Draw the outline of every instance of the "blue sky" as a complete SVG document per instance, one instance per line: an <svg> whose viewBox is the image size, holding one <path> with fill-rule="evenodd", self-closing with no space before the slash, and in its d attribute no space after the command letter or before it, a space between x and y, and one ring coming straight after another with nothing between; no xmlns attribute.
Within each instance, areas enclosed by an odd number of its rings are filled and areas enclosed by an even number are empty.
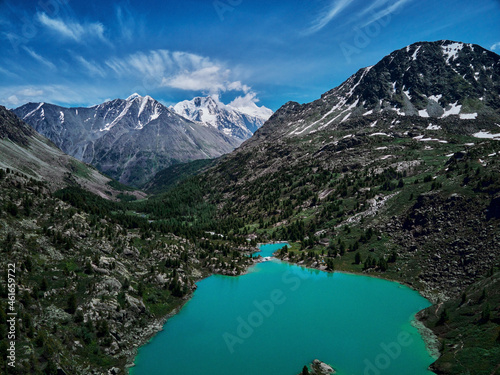
<svg viewBox="0 0 500 375"><path fill-rule="evenodd" d="M66 106L90 106L113 98L125 98L135 92L150 95L168 105L199 95L218 94L226 104L237 98L239 103L255 102L275 110L288 101L309 102L341 83L360 68L373 64L392 51L418 41L447 39L479 44L498 53L500 49L500 0L463 1L451 0L295 0L281 1L259 0L196 0L88 1L72 0L0 1L0 104L12 109L27 102L43 101Z"/></svg>

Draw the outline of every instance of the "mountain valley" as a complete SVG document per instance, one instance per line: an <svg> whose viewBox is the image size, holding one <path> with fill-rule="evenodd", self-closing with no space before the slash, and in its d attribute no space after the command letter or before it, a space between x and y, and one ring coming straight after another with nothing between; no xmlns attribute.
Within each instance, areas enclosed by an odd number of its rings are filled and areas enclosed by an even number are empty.
<svg viewBox="0 0 500 375"><path fill-rule="evenodd" d="M422 329L441 355L430 369L437 374L495 374L500 356L500 151L500 56L477 45L442 40L435 42L419 42L391 53L372 67L364 68L311 104L286 103L264 123L248 114L234 114L212 97L180 103L174 111L147 96L119 99L89 108L67 108L41 103L29 103L12 111L0 110L0 238L3 269L15 262L19 319L17 344L20 367L13 373L82 374L120 374L126 372L137 351L191 295L198 280L212 274L238 276L259 260L247 257L259 242L287 241L291 247L279 250L275 256L284 261L328 272L349 272L398 281L418 291L434 304L417 315ZM1 305L0 320L6 321L6 306ZM64 155L51 141L77 159ZM2 297L7 297L7 289L2 282ZM115 181L99 173L95 168L120 181ZM148 194L128 186L143 187Z"/></svg>

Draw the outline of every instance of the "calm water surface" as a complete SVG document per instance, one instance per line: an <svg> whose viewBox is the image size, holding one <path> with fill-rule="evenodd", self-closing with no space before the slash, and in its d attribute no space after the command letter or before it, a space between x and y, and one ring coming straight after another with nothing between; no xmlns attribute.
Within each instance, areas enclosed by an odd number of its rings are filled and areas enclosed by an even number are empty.
<svg viewBox="0 0 500 375"><path fill-rule="evenodd" d="M332 274L272 260L252 267L249 273L238 277L212 276L199 282L193 297L178 314L168 320L163 330L140 350L131 371L132 375L200 375L248 375L295 375L308 363L317 358L332 365L340 375L377 375L381 374L410 375L433 374L426 369L434 360L429 354L419 333L410 323L416 312L431 304L413 290L396 283L374 278L337 272ZM285 244L275 244L261 246L261 256L269 256Z"/></svg>

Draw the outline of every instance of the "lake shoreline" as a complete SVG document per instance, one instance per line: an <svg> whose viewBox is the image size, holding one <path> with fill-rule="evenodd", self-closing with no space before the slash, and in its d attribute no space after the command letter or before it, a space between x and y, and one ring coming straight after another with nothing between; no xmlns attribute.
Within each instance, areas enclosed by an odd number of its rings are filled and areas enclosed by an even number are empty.
<svg viewBox="0 0 500 375"><path fill-rule="evenodd" d="M168 320L179 313L182 309L192 298L196 290L185 296L183 302L177 306L164 317L160 319L155 320L145 328L148 332L141 338L140 343L126 354L127 359L125 368L126 373L130 374L133 367L135 367L135 362L140 348L147 346L158 333L162 331ZM336 272L358 276L366 276L397 283L410 289L417 292L420 296L428 300L431 304L435 304L424 295L423 291L418 289L414 286L404 282L379 275L372 275L353 271L339 270L330 271L294 262L287 260L283 260L273 255L269 258L278 260L287 264L302 267L308 269L330 273ZM417 329L424 342L429 355L436 360L439 358L439 342L430 329L425 326L418 318L419 313L424 310L416 312L414 318L410 322L413 327ZM236 277L248 274L250 269L260 263L266 262L262 256L246 267L245 271L238 275L228 275L231 277ZM256 249L251 255L261 252L260 246L270 244L285 244L290 245L285 241L278 241L274 242L257 244ZM207 278L216 275L211 273L202 276L194 282L197 283Z"/></svg>

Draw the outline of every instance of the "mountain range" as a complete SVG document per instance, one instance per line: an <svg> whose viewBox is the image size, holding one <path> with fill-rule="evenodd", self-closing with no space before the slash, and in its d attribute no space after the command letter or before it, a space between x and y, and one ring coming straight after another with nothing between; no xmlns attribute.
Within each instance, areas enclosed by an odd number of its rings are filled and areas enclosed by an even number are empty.
<svg viewBox="0 0 500 375"><path fill-rule="evenodd" d="M192 101L193 105L181 104L182 108L192 108L193 112L183 112L193 120L181 116L171 109L150 97L133 94L125 100L117 99L88 108L67 108L46 103L30 103L14 109L14 113L68 154L95 167L115 179L128 185L141 186L150 179L159 171L173 164L199 159L213 158L231 151L247 138L264 122L263 118L247 115L210 98L198 98Z"/></svg>
<svg viewBox="0 0 500 375"><path fill-rule="evenodd" d="M210 274L239 275L255 260L247 256L258 242L288 241L291 246L276 254L281 260L329 272L344 271L397 281L418 291L434 305L418 313L416 323L430 346L441 355L429 369L438 374L492 374L498 369L500 308L500 141L500 56L477 45L444 40L435 42L419 42L391 53L373 66L362 69L312 103L287 102L235 150L245 136L257 127L248 117L253 107L238 116L230 111L239 106L222 105L217 98L199 98L168 108L151 98L135 95L89 108L65 108L43 103L30 103L13 111L29 125L0 107L0 230L4 270L10 262L20 265L18 283L20 312L18 332L20 371L24 373L122 373L134 357L135 348L161 329L165 319L196 287L194 282ZM61 152L53 143L126 183L147 186L148 199L131 202L139 193L118 203L103 199L119 197L114 188L125 189L88 165ZM179 162L217 155L228 153L212 161ZM35 132L40 129L52 142ZM0 293L8 296L2 283ZM180 156L173 160L170 151ZM144 184L157 171L156 177Z"/></svg>

